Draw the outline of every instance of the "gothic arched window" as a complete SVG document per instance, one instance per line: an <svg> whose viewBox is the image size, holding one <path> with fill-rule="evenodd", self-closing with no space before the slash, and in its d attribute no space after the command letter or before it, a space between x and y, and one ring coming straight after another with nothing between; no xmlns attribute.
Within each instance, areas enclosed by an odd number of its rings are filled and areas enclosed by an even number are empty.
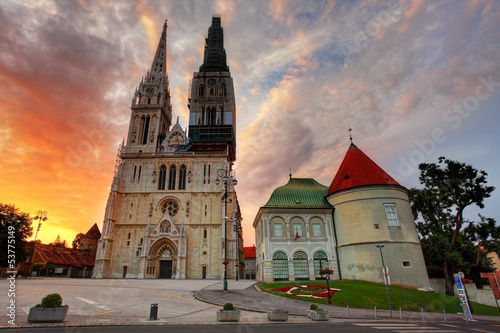
<svg viewBox="0 0 500 333"><path fill-rule="evenodd" d="M199 97L203 97L204 93L204 88L203 84L200 84L199 88L198 89L198 95Z"/></svg>
<svg viewBox="0 0 500 333"><path fill-rule="evenodd" d="M141 119L141 135L142 133L141 144L143 145L147 144L147 141L149 129L150 118L149 116L145 117L143 116Z"/></svg>
<svg viewBox="0 0 500 333"><path fill-rule="evenodd" d="M168 190L175 190L176 174L176 167L175 165L171 165L170 167L169 176L169 183Z"/></svg>
<svg viewBox="0 0 500 333"><path fill-rule="evenodd" d="M159 190L165 190L166 180L166 166L164 165L163 164L160 168L159 176L158 189Z"/></svg>
<svg viewBox="0 0 500 333"><path fill-rule="evenodd" d="M186 169L187 169L185 165L183 165L180 167L179 174L179 182L178 189L181 190L185 190L186 180Z"/></svg>
<svg viewBox="0 0 500 333"><path fill-rule="evenodd" d="M216 107L214 107L216 106L212 107L211 112L210 114L211 118L210 124L213 125L217 124L216 123Z"/></svg>

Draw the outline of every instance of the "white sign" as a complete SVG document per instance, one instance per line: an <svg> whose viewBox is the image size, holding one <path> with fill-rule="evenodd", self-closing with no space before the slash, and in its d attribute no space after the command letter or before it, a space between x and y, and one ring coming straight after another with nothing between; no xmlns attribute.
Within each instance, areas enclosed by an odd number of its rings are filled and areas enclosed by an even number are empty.
<svg viewBox="0 0 500 333"><path fill-rule="evenodd" d="M455 283L456 284L459 296L465 316L467 321L472 320L472 316L470 310L470 308L465 288L462 283L461 277L460 277L459 273L453 273L454 277Z"/></svg>

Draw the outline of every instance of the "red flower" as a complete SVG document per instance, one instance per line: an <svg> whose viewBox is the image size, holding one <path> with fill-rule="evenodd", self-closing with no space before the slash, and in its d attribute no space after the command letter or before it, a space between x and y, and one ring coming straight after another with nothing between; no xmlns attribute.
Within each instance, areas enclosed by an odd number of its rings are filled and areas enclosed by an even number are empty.
<svg viewBox="0 0 500 333"><path fill-rule="evenodd" d="M321 270L320 269L319 274L323 276L324 275L331 275L335 272L333 270L329 269L324 269L326 270Z"/></svg>

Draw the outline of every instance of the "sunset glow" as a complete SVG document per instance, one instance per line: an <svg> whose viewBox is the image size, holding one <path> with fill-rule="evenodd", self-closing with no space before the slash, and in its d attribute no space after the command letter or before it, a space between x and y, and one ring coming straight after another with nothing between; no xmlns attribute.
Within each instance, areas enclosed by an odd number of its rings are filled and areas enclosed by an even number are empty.
<svg viewBox="0 0 500 333"><path fill-rule="evenodd" d="M500 2L494 1L243 1L92 1L88 2L64 1L26 2L7 0L0 3L0 155L0 202L14 205L34 217L39 209L47 211L48 217L37 237L45 243L53 242L58 234L70 244L78 232L85 232L96 222L101 230L104 211L113 175L118 147L127 134L133 93L151 64L164 21L168 19L168 71L173 104L173 122L178 116L181 127L186 128L188 121L187 101L189 80L202 63L204 39L213 14L221 14L228 62L235 85L238 153L235 168L238 181L237 192L243 215L245 247L254 244L253 218L275 188L286 183L291 169L294 177L310 177L329 187L349 144L348 128L352 128L355 143L405 188L418 186L418 162L434 162L441 156L471 164L476 168L487 171L489 184L498 187L492 197L485 201L486 209L465 211L468 219L477 219L477 212L500 221L500 173L499 134L500 111Z"/></svg>

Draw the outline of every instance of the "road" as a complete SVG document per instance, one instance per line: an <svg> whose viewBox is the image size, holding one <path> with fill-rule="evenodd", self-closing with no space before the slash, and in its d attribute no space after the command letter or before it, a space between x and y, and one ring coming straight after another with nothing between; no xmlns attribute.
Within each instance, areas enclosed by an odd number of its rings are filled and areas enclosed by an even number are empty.
<svg viewBox="0 0 500 333"><path fill-rule="evenodd" d="M106 333L151 332L172 332L185 333L192 332L215 333L274 333L278 332L297 333L307 332L322 333L342 332L357 333L372 332L383 333L387 332L408 333L450 333L454 332L489 333L500 332L500 327L491 325L480 325L472 323L461 325L453 324L431 323L400 323L388 322L366 323L342 323L328 322L330 323L318 324L311 323L305 324L274 324L252 325L240 325L236 324L226 325L209 325L201 326L197 325L169 326L122 326L92 327L61 327L17 329L13 332L20 333L81 333L85 332Z"/></svg>

